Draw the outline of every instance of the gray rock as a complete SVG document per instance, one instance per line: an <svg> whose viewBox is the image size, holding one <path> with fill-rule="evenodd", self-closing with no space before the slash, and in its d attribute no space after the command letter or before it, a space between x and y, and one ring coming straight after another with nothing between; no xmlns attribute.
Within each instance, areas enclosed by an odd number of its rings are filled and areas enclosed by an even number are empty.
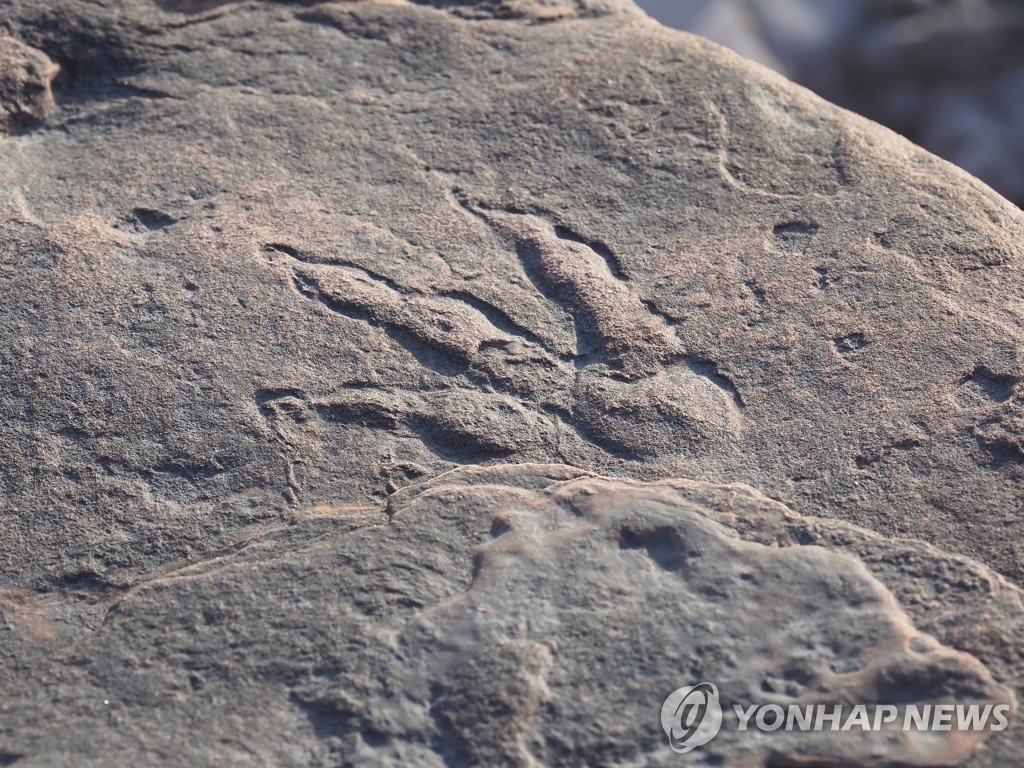
<svg viewBox="0 0 1024 768"><path fill-rule="evenodd" d="M566 687L592 685L582 668L546 655L554 630L509 635L508 647L474 646L463 670L421 637L423 666L385 652L393 621L466 594L477 534L489 541L490 528L386 523L378 508L413 498L401 489L464 465L556 463L647 482L689 476L710 483L746 483L817 521L813 527L878 608L870 619L897 638L905 610L993 700L1019 688L1018 593L1022 575L1022 213L982 184L906 142L707 42L659 27L627 2L517 3L81 3L3 0L0 28L62 66L46 122L0 141L0 371L0 570L3 749L28 764L138 762L309 764L364 754L415 763L445 760L443 742L471 761L512 760L553 663ZM651 717L616 725L601 750L663 750L656 707L681 681L628 658L614 674L641 681ZM681 630L669 603L637 612L644 638ZM992 740L975 765L1021 762L1014 731ZM491 667L506 686L471 705L458 696ZM385 701L408 676L418 695L405 720ZM858 551L850 524L929 545L876 539ZM568 721L563 741L545 747L556 763L584 738ZM439 690L436 721L420 706L436 681ZM342 670L364 670L351 687L330 682ZM452 613L460 644L477 630ZM642 547L628 556L660 578ZM528 603L555 599L535 580ZM507 491L469 493L485 507ZM616 544L587 567L624 557ZM528 558L500 577L526 579ZM466 718L496 706L490 726ZM736 641L767 672L771 659ZM743 610L720 597L735 628ZM552 559L550 542L540 537L535 557ZM738 675L726 690L761 684Z"/></svg>
<svg viewBox="0 0 1024 768"><path fill-rule="evenodd" d="M9 36L0 32L0 131L12 132L45 118L54 105L50 84L60 68L42 53Z"/></svg>
<svg viewBox="0 0 1024 768"><path fill-rule="evenodd" d="M463 468L392 495L386 509L322 506L297 510L289 524L267 525L206 562L171 566L113 599L90 633L49 656L32 670L33 695L16 695L4 704L10 754L32 756L27 765L131 763L326 765L670 765L679 760L661 732L656 711L670 690L701 680L716 681L726 713L721 734L686 760L693 765L831 764L857 766L947 766L965 761L989 732L739 732L733 705L862 702L907 706L953 702L1014 706L1014 696L974 657L941 644L912 625L896 596L935 633L954 636L983 612L998 611L1003 629L1016 632L1024 621L1018 590L977 564L939 553L918 542L895 542L845 524L801 517L749 488L674 480L648 484L601 478L565 466L510 465ZM58 617L43 603L26 600L14 614L15 635L53 644ZM1005 677L1019 680L1021 666L995 657L991 661ZM62 719L59 731L31 716L56 710ZM1014 642L976 643L989 653L1010 650Z"/></svg>

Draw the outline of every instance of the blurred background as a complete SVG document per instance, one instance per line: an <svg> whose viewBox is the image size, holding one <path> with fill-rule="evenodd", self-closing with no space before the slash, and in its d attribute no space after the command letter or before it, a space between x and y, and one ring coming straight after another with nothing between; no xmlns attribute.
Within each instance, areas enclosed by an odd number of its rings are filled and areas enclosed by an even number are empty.
<svg viewBox="0 0 1024 768"><path fill-rule="evenodd" d="M1024 208L1024 0L636 0L647 13L663 23L700 34L779 71L831 101L884 124L982 179L1016 204Z"/></svg>

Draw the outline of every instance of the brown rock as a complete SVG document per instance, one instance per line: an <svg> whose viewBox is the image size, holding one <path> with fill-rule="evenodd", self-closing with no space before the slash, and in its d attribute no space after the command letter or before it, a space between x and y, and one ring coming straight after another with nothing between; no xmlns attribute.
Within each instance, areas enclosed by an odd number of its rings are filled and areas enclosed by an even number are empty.
<svg viewBox="0 0 1024 768"><path fill-rule="evenodd" d="M464 755L511 755L543 713L550 635L526 632L466 650L467 669L450 670L438 646L426 646L415 727L399 722L385 701L413 663L388 646L415 613L464 596L473 576L473 547L489 541L494 494L476 489L416 523L386 523L378 509L393 492L464 465L543 463L652 482L674 477L752 486L817 522L799 536L823 536L860 587L823 604L821 585L801 570L815 603L842 608L863 592L891 653L901 658L899 609L940 640L986 697L1019 686L1018 593L1001 578L1022 584L1022 242L1024 215L978 182L884 130L704 41L660 28L627 3L574 3L550 20L551 3L235 3L181 14L144 0L109 3L5 0L0 24L62 65L58 109L36 131L0 143L0 463L0 587L4 592L3 749L57 765L164 756L194 764L309 764L311 748L329 765L364 754L428 765L460 738ZM624 723L601 746L633 756L642 727L662 746L655 714L670 681L632 655L613 679L641 681L651 719ZM595 549L594 580L609 565L605 603L615 604L622 556L655 573L644 548L615 547ZM643 590L628 593L644 638L677 627L677 601L647 609ZM430 682L463 692L490 667L506 686L471 703L447 692L431 717ZM470 736L472 711L516 711L512 730ZM994 738L976 765L1021 763L1017 735ZM590 689L592 673L581 664L565 666L565 691ZM571 726L550 754L560 761L583 736ZM595 648L610 619L602 602L588 631ZM549 540L539 533L530 549L553 564ZM782 632L802 608L781 604ZM729 561L734 539L708 540ZM523 596L546 601L540 579ZM839 656L864 646L852 634ZM748 508L727 526L743 532ZM693 656L714 657L717 638ZM332 687L342 669L360 676Z"/></svg>
<svg viewBox="0 0 1024 768"><path fill-rule="evenodd" d="M762 704L835 707L860 703L916 708L950 702L1016 708L1014 694L991 675L1019 684L1024 670L1013 639L962 633L982 616L995 614L1007 634L1024 628L1020 592L979 564L942 554L918 542L889 540L846 524L802 517L751 489L680 480L640 483L599 477L561 465L512 465L461 468L391 496L386 508L298 508L291 521L251 531L215 559L170 567L108 601L102 620L75 642L56 643L54 606L37 605L37 620L12 625L26 652L40 643L56 648L31 669L32 684L4 702L8 751L52 765L111 757L146 766L154 749L182 764L451 765L671 764L678 760L660 726L657 709L673 689L705 680L717 685L725 717L718 737L685 758L690 765L950 766L965 761L994 733L947 731L740 732L734 708ZM1006 732L993 739L987 765L1010 764L1017 741ZM972 655L940 644L951 637L987 656L990 670ZM35 712L61 718L61 729L32 727Z"/></svg>
<svg viewBox="0 0 1024 768"><path fill-rule="evenodd" d="M0 31L0 130L13 132L32 123L44 120L54 105L50 84L60 69L45 54Z"/></svg>

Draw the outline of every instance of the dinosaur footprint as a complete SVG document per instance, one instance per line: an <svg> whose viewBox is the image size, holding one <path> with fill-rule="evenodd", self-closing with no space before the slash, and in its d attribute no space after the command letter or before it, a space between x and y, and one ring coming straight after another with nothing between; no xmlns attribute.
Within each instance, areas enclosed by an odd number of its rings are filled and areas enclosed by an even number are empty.
<svg viewBox="0 0 1024 768"><path fill-rule="evenodd" d="M581 347L577 352L572 411L576 427L591 441L615 452L643 457L698 453L716 443L735 439L740 434L742 401L731 383L715 371L712 365L690 357L671 325L649 310L629 285L614 257L606 247L595 246L539 217L527 214L512 214L468 208L513 244L526 273L540 293L561 304L573 317Z"/></svg>
<svg viewBox="0 0 1024 768"><path fill-rule="evenodd" d="M425 390L422 382L395 382L386 392L361 383L328 398L287 395L287 402L270 400L261 407L265 415L287 411L296 425L315 417L321 422L340 423L413 434L439 458L460 462L512 455L558 456L561 437L566 432L606 453L627 459L698 454L740 435L742 403L734 387L712 365L690 357L673 327L643 304L607 247L589 242L540 216L483 209L464 204L464 208L484 223L514 252L531 288L575 329L575 344L551 337L550 329L524 327L502 309L461 288L412 289L350 262L314 256L282 244L268 244L263 250L286 264L297 292L333 312L377 327L443 382Z"/></svg>

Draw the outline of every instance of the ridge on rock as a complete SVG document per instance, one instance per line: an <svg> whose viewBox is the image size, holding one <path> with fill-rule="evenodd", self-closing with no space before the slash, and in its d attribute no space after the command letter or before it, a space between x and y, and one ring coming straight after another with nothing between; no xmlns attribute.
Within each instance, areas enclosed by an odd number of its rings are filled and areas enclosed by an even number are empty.
<svg viewBox="0 0 1024 768"><path fill-rule="evenodd" d="M848 525L803 518L749 488L675 480L647 484L607 478L560 465L511 465L459 469L392 495L386 509L320 507L298 511L291 525L268 527L218 558L165 571L108 600L104 620L88 635L49 656L32 673L36 692L8 701L2 718L12 751L61 765L62 755L117 755L146 766L146 751L167 740L180 760L234 759L233 742L285 763L307 749L317 764L410 765L659 764L672 756L655 714L666 694L682 685L714 680L721 694L726 719L718 737L687 758L691 765L950 766L970 758L989 732L878 731L738 733L734 704L969 704L1016 707L1015 698L977 659L920 633L894 595L913 591L922 580L915 568L931 569L929 586L944 594L919 616L941 633L961 624L970 612L1014 598L1019 608L999 617L1008 630L1023 626L1018 591L988 572L991 593L980 601L962 590L984 568L934 552L921 543L890 541ZM32 734L23 721L59 690L61 729ZM109 701L109 718L100 718L99 696Z"/></svg>
<svg viewBox="0 0 1024 768"><path fill-rule="evenodd" d="M408 0L414 3L450 10L466 18L486 18L525 19L542 22L572 17L584 17L605 15L611 13L636 12L635 6L631 1L623 0Z"/></svg>
<svg viewBox="0 0 1024 768"><path fill-rule="evenodd" d="M331 2L319 2L315 0L309 0L298 4L318 7L318 11L338 10L343 12L354 3L408 4L429 6L450 12L464 19L518 19L541 23L577 17L590 17L616 13L638 13L635 4L630 0L335 0ZM233 0L157 0L164 10L191 13L203 12L227 4ZM269 0L273 2L287 2L290 0ZM318 17L314 11L310 18Z"/></svg>

